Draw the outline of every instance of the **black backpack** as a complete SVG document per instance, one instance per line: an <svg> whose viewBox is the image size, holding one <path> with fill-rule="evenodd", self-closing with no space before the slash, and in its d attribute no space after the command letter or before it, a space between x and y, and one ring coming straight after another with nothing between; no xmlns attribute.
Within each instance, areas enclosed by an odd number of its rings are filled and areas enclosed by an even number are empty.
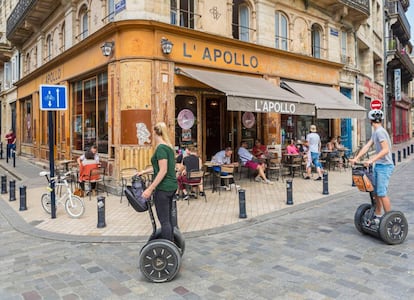
<svg viewBox="0 0 414 300"><path fill-rule="evenodd" d="M144 212L148 210L148 206L147 199L143 198L142 194L145 189L145 183L140 177L136 176L135 176L133 177L132 178L132 184L127 186L125 190L125 195L127 198L132 207L138 212Z"/></svg>

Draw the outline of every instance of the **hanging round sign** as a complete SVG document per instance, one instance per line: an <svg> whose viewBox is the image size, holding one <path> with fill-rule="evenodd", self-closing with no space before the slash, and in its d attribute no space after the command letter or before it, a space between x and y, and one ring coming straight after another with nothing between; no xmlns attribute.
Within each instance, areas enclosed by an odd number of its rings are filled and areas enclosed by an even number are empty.
<svg viewBox="0 0 414 300"><path fill-rule="evenodd" d="M253 113L251 112L245 112L242 117L242 122L244 126L244 127L248 128L252 128L254 126L255 122L255 117Z"/></svg>
<svg viewBox="0 0 414 300"><path fill-rule="evenodd" d="M180 111L177 118L177 121L179 125L182 129L190 129L194 124L195 119L192 111L188 109L184 109Z"/></svg>

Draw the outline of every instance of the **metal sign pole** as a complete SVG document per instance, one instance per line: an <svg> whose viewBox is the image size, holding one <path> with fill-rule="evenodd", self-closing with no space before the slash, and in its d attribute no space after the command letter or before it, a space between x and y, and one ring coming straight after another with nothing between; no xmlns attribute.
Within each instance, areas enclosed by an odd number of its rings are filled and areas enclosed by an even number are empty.
<svg viewBox="0 0 414 300"><path fill-rule="evenodd" d="M53 113L53 111L48 111L48 124L49 128L48 132L49 136L49 152L50 176L51 180L50 184L51 190L51 217L52 219L56 218L56 214L55 187L55 181L54 176L55 178L54 169L54 138L53 140L54 134Z"/></svg>

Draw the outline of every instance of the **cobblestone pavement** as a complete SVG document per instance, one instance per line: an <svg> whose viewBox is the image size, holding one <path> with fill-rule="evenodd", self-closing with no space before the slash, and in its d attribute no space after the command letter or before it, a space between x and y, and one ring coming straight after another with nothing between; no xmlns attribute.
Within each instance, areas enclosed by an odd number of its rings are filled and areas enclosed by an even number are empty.
<svg viewBox="0 0 414 300"><path fill-rule="evenodd" d="M11 227L4 215L0 213L0 232L3 242L0 251L0 299L368 299L410 299L414 292L414 244L413 231L414 209L412 182L414 175L414 164L412 160L396 169L390 187L390 193L394 209L403 211L408 219L410 231L405 242L400 245L390 246L375 238L358 233L353 224L354 212L361 203L368 202L368 195L354 189L318 200L297 205L252 219L241 226L229 227L224 231L186 238L186 248L180 272L173 281L161 284L148 283L138 269L138 253L144 242L114 243L61 242L25 234Z"/></svg>

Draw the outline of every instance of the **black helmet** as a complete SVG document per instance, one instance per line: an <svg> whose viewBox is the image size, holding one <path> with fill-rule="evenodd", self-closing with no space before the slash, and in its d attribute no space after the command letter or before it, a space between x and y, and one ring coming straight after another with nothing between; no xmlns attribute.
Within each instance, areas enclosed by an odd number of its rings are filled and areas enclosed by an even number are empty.
<svg viewBox="0 0 414 300"><path fill-rule="evenodd" d="M383 120L384 116L383 111L381 110L370 110L368 114L368 118L372 121L376 123L380 123Z"/></svg>

